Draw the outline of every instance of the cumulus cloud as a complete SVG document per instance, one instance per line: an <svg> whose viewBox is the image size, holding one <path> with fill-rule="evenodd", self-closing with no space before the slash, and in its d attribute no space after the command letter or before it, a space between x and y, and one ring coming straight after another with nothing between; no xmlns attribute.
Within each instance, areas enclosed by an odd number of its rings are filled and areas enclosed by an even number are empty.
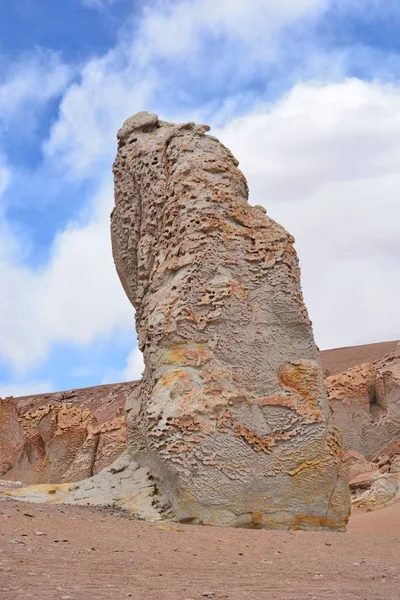
<svg viewBox="0 0 400 600"><path fill-rule="evenodd" d="M400 157L400 87L354 80L329 85L299 84L278 102L231 122L217 133L237 156L250 183L250 202L264 205L271 216L286 226L296 237L302 268L305 297L313 320L318 343L323 348L400 338L400 322L397 299L400 293L400 238L398 234L400 179L398 168Z"/></svg>
<svg viewBox="0 0 400 600"><path fill-rule="evenodd" d="M43 105L53 98L61 94L72 76L73 71L72 67L63 63L55 52L38 49L32 53L24 56L18 60L3 66L0 78L0 122L3 126L16 118L20 119L24 114L24 126L26 126L26 117L31 115L34 109Z"/></svg>
<svg viewBox="0 0 400 600"><path fill-rule="evenodd" d="M53 245L49 262L41 269L35 270L20 263L18 259L18 245L10 232L5 230L0 240L0 266L3 280L8 284L0 287L0 336L2 340L0 356L21 372L38 364L44 360L52 344L66 342L83 345L91 343L100 337L127 326L133 326L132 319L133 310L125 296L118 280L112 260L108 218L112 197L112 188L105 185L93 200L93 211L75 223L70 223L68 227L57 236ZM14 245L14 252L9 251Z"/></svg>
<svg viewBox="0 0 400 600"><path fill-rule="evenodd" d="M67 174L76 177L87 177L93 174L92 167L105 159L110 163L115 150L116 132L128 116L142 109L146 105L151 92L155 87L150 71L143 80L135 74L133 66L126 58L124 46L108 53L103 57L90 60L82 69L80 83L73 83L65 92L60 104L59 117L52 127L49 138L42 146L46 159L56 161L60 170L67 169Z"/></svg>
<svg viewBox="0 0 400 600"><path fill-rule="evenodd" d="M64 93L60 106L59 117L53 125L48 139L43 144L44 155L49 159L55 158L74 177L87 176L92 168L98 168L98 161L110 156L114 148L115 133L125 119L143 108L158 110L163 108L169 116L178 118L184 111L194 82L210 85L220 85L225 76L244 82L263 65L272 63L277 47L277 39L272 40L284 27L300 18L314 15L326 5L326 0L254 0L250 3L245 0L181 0L144 3L141 17L130 26L126 25L116 46L103 56L91 59L81 69L79 82L74 82ZM214 36L220 45L224 60L208 60L209 36ZM204 106L200 107L197 100L190 108L192 119L193 113L204 116ZM210 106L207 112L213 114L222 107Z"/></svg>
<svg viewBox="0 0 400 600"><path fill-rule="evenodd" d="M204 36L209 34L226 37L244 42L249 46L258 46L259 53L263 54L268 46L264 41L276 30L301 17L323 9L327 4L326 0L259 0L220 0L216 2L212 0L186 0L177 2L159 2L145 8L143 20L139 29L135 47L142 60L149 61L153 58L170 56L187 58L188 51L191 56L198 50L198 45ZM261 36L265 38L260 46L256 39ZM224 60L230 60L227 55Z"/></svg>
<svg viewBox="0 0 400 600"><path fill-rule="evenodd" d="M122 373L122 380L139 380L141 377L144 370L144 364L143 355L139 348L135 347L129 354L127 358L127 363L125 368Z"/></svg>

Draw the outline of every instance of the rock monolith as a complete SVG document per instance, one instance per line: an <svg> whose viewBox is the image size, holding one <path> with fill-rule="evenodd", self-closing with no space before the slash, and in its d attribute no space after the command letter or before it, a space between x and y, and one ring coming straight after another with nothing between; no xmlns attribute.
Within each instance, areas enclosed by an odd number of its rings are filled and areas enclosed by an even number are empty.
<svg viewBox="0 0 400 600"><path fill-rule="evenodd" d="M141 112L127 120L118 133L118 153L114 164L115 200L111 226L114 261L123 286L136 311L137 340L144 355L145 373L128 402L128 446L134 460L148 467L177 520L203 524L261 528L344 529L349 513L349 496L345 463L339 434L333 425L312 328L302 297L299 266L291 234L267 216L264 207L248 205L248 184L231 152L215 138L206 134L209 127L192 123L176 125L159 120L157 115Z"/></svg>

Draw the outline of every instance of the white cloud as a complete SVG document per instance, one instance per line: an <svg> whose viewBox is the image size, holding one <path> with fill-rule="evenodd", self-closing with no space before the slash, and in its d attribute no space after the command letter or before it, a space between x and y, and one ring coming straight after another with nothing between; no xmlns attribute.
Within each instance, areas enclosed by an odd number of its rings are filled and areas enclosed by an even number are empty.
<svg viewBox="0 0 400 600"><path fill-rule="evenodd" d="M27 116L31 115L34 109L45 104L51 99L61 94L71 78L73 69L62 62L56 53L46 50L37 50L31 54L26 56L21 59L10 64L5 68L0 76L0 121L3 125L13 119L19 119L23 116L22 124L26 126Z"/></svg>
<svg viewBox="0 0 400 600"><path fill-rule="evenodd" d="M245 80L249 77L249 70L255 71L260 64L271 63L275 55L277 43L272 38L285 26L299 18L316 14L327 4L325 0L254 0L250 3L246 0L181 0L177 2L162 1L143 5L143 16L130 27L126 26L117 46L101 57L92 59L82 68L79 83L73 83L64 94L60 106L60 114L43 146L47 159L57 159L62 168L66 168L69 174L76 177L87 176L91 168L98 168L98 162L114 153L116 132L126 118L143 109L157 110L164 109L177 115L182 112L180 101L184 104L190 94L190 78L219 81L229 73ZM207 60L208 46L207 35L216 35L222 46L223 60ZM182 64L189 75L182 74Z"/></svg>
<svg viewBox="0 0 400 600"><path fill-rule="evenodd" d="M267 40L273 32L303 16L307 16L327 5L326 0L254 0L250 2L246 0L186 0L177 2L159 2L145 8L143 19L135 46L139 57L147 62L158 57L177 56L186 60L188 54L193 55L198 49L198 45L205 34L222 36L244 42L250 47L258 48L259 53L264 54L268 47ZM260 37L263 37L263 44L259 44ZM229 61L229 56L224 56L224 60ZM250 65L246 59L245 64Z"/></svg>
<svg viewBox="0 0 400 600"><path fill-rule="evenodd" d="M133 66L126 59L124 46L116 50L111 51L102 58L90 60L82 70L80 83L74 83L66 91L61 101L59 117L52 127L49 139L44 143L43 148L47 159L57 161L59 170L67 168L67 174L78 177L90 175L92 166L97 162L108 158L109 166L116 149L116 133L126 118L142 109L147 104L150 93L155 88L150 70L142 80L135 72Z"/></svg>
<svg viewBox="0 0 400 600"><path fill-rule="evenodd" d="M65 231L58 235L53 245L49 262L43 269L35 270L19 263L17 254L8 250L15 241L9 231L0 238L0 267L4 284L0 288L0 356L21 372L38 364L45 358L51 346L58 342L68 342L80 345L92 343L101 336L106 336L120 328L133 326L133 310L125 296L117 276L112 260L108 217L112 199L112 188L105 185L94 199L93 210L88 219L69 225Z"/></svg>
<svg viewBox="0 0 400 600"><path fill-rule="evenodd" d="M238 158L249 181L251 202L265 205L270 215L284 225L295 235L301 262L305 296L314 324L317 341L323 348L400 338L400 319L397 300L400 294L400 238L398 232L400 217L400 172L400 87L349 80L337 85L302 84L295 86L288 95L275 104L231 122L217 133Z"/></svg>
<svg viewBox="0 0 400 600"><path fill-rule="evenodd" d="M127 358L127 363L125 368L122 374L122 380L139 380L141 377L144 370L144 366L143 355L139 348L135 347L130 353Z"/></svg>

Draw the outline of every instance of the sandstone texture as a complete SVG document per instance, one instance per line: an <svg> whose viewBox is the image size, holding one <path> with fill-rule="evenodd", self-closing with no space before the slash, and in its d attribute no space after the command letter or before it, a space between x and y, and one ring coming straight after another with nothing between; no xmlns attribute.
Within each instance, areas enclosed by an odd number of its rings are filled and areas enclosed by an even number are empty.
<svg viewBox="0 0 400 600"><path fill-rule="evenodd" d="M124 383L25 397L0 399L0 478L30 484L76 481L90 477L111 464L126 448L126 431L124 407L127 397L135 387L135 383Z"/></svg>
<svg viewBox="0 0 400 600"><path fill-rule="evenodd" d="M156 115L141 112L126 121L118 134L119 150L114 166L115 200L111 226L114 259L121 282L136 311L137 332L146 367L143 379L129 396L127 408L128 447L133 459L141 466L147 466L166 497L176 520L196 523L250 527L318 529L344 529L350 510L346 468L339 435L332 422L318 353L301 291L299 266L291 235L266 215L263 208L248 205L248 186L235 158L216 138L205 134L209 127L190 123L176 125L160 121Z"/></svg>
<svg viewBox="0 0 400 600"><path fill-rule="evenodd" d="M0 402L0 455L1 459L0 498L12 498L16 500L49 504L57 503L124 508L131 516L153 521L169 519L173 516L168 511L168 503L148 469L141 467L125 453L125 415L120 414L128 396L134 395L135 383L125 383L18 398L8 398ZM398 403L399 396L393 375L397 370L395 359L396 354L382 355L388 348L396 349L398 343L381 343L359 347L359 365L355 365L358 347L321 351L322 366L335 372L343 367L349 370L326 380L334 415L338 416L337 423L348 448L355 446L364 448L367 437L369 447L381 448L375 456L367 458L355 450L347 449L345 456L349 471L349 479L353 509L375 511L393 504L400 496L400 436L382 407ZM60 413L65 416L59 421L65 425L60 428L62 455L80 458L72 460L75 469L64 469L60 460L55 460L54 445L37 442L50 413L54 423ZM79 444L73 447L72 443L80 438L87 450L91 445L82 434L82 422L93 424L95 418L100 425L95 462L81 460L85 455ZM375 382L378 365L386 365L379 379L381 408L375 406ZM361 405L363 417L369 426L360 429L358 437L353 435L354 424ZM6 478L18 477L25 483L34 482L30 487L22 489L23 483ZM362 362L366 359L377 358L376 365ZM389 442L381 447L383 429L384 439L390 438ZM343 415L341 404L346 405L347 415ZM377 415L374 429L369 425ZM120 451L122 455L109 467ZM382 388L383 378L389 384ZM76 416L86 415L84 421ZM32 450L32 439L37 441ZM41 426L40 414L45 421ZM50 483L51 472L55 480ZM26 421L22 418L25 413L28 417Z"/></svg>

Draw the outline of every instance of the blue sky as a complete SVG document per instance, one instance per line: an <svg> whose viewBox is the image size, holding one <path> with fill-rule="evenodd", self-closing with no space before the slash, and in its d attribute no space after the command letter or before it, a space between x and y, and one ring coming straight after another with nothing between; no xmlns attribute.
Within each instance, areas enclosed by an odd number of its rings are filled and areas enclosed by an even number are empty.
<svg viewBox="0 0 400 600"><path fill-rule="evenodd" d="M115 136L124 119L141 109L156 112L164 119L206 121L238 157L250 184L250 203L260 204L295 235L303 273L303 288L319 347L326 348L400 338L399 296L400 142L400 6L397 0L77 0L0 0L0 272L0 396L71 388L139 377L143 365L136 345L133 310L123 293L112 263L109 236L109 216L113 201L111 166L116 151Z"/></svg>

